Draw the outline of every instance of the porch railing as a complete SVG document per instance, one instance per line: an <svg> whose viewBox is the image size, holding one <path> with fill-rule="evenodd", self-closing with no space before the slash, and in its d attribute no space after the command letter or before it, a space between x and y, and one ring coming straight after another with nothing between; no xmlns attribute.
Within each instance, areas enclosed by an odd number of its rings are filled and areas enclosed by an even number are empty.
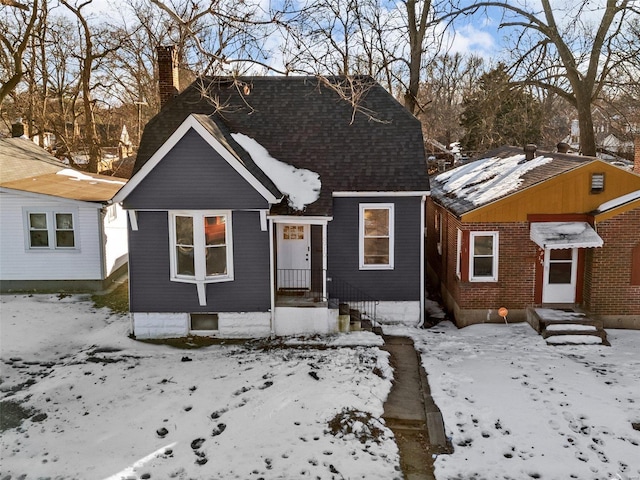
<svg viewBox="0 0 640 480"><path fill-rule="evenodd" d="M362 319L370 320L375 327L376 323L376 312L378 301L373 298L363 291L334 275L327 273L327 288L330 304L337 307L341 304L348 304L350 308L358 311Z"/></svg>
<svg viewBox="0 0 640 480"><path fill-rule="evenodd" d="M325 271L316 269L277 269L276 274L276 280L277 292L279 296L296 297L311 299L317 302L327 301L324 297L322 285Z"/></svg>
<svg viewBox="0 0 640 480"><path fill-rule="evenodd" d="M357 310L362 319L370 320L375 326L376 322L376 309L379 302L361 290L336 276L326 272L326 297L323 293L323 280L325 276L325 271L321 269L277 269L276 274L277 297L297 297L302 301L325 302L332 308L339 308L341 304L348 304L350 309Z"/></svg>

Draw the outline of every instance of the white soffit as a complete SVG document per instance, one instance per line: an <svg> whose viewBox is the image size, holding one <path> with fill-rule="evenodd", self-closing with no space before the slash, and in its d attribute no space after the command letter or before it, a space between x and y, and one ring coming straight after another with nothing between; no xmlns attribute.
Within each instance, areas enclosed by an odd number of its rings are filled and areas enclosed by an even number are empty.
<svg viewBox="0 0 640 480"><path fill-rule="evenodd" d="M595 230L586 222L536 222L531 223L530 234L530 239L542 248L552 249L587 248L602 247L604 242Z"/></svg>

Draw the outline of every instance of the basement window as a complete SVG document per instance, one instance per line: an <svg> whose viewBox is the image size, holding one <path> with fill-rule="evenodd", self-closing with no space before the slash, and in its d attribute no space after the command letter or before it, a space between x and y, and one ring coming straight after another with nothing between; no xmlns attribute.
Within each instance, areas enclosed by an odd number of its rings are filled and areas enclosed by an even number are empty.
<svg viewBox="0 0 640 480"><path fill-rule="evenodd" d="M218 331L218 314L206 313L190 313L191 331Z"/></svg>
<svg viewBox="0 0 640 480"><path fill-rule="evenodd" d="M600 193L604 191L604 183L605 177L604 173L591 173L591 193L594 194Z"/></svg>

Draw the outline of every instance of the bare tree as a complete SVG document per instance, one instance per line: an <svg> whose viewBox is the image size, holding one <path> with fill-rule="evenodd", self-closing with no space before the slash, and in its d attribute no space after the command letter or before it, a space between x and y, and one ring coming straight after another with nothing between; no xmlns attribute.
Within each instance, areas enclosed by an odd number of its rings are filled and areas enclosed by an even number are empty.
<svg viewBox="0 0 640 480"><path fill-rule="evenodd" d="M166 16L172 42L176 45L182 63L200 74L241 73L248 66L271 70L280 73L288 73L284 70L276 68L271 62L271 55L269 37L275 30L275 25L282 25L282 17L291 0L283 1L278 9L265 10L260 0L246 0L239 2L232 0L213 0L204 4L182 0L148 0Z"/></svg>
<svg viewBox="0 0 640 480"><path fill-rule="evenodd" d="M420 74L425 48L425 40L429 23L429 18L431 11L431 0L405 0L404 3L406 8L407 18L407 31L409 39L409 58L407 61L409 76L408 84L404 96L404 100L405 106L411 113L415 114L418 106L417 100L420 83Z"/></svg>
<svg viewBox="0 0 640 480"><path fill-rule="evenodd" d="M503 12L500 28L511 29L514 33L513 57L512 70L517 73L520 82L548 90L565 99L577 110L581 136L580 141L582 153L589 155L596 155L596 145L591 108L610 78L612 71L640 55L640 45L621 44L622 34L629 29L629 22L636 18L640 7L637 0L605 0L593 3L580 1L565 2L561 6L548 0L515 2L501 1L475 1L470 5L453 9L450 15L468 15L497 8Z"/></svg>
<svg viewBox="0 0 640 480"><path fill-rule="evenodd" d="M471 94L485 70L483 59L476 56L464 56L459 53L451 55L447 54L438 56L425 67L425 80L421 82L418 100L420 107L420 112L417 116L421 120L425 137L447 145L459 140L464 135L464 130L460 124L460 118L463 108L463 99Z"/></svg>
<svg viewBox="0 0 640 480"><path fill-rule="evenodd" d="M3 20L0 24L0 41L2 45L1 56L2 64L6 67L2 69L7 73L2 74L2 86L0 86L0 105L9 94L13 91L24 76L23 56L29 44L30 38L38 17L38 0L33 0L31 6L14 2L4 2L2 3L19 9L6 9ZM30 8L31 12L27 13Z"/></svg>
<svg viewBox="0 0 640 480"><path fill-rule="evenodd" d="M78 22L82 43L80 58L81 65L80 72L80 80L84 114L84 136L88 152L88 171L97 173L101 155L100 143L96 128L95 111L95 100L92 96L92 75L97 66L98 62L118 47L106 45L107 35L100 36L95 33L89 23L88 18L82 10L91 4L93 0L86 0L82 3L73 5L67 0L59 0L74 16ZM98 38L98 45L94 43Z"/></svg>

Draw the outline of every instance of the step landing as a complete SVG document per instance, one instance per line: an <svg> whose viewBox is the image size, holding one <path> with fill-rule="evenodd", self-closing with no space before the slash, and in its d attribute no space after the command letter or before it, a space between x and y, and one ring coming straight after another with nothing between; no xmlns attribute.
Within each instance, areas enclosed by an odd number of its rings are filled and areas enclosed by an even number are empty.
<svg viewBox="0 0 640 480"><path fill-rule="evenodd" d="M529 308L527 312L527 318L530 323L550 345L603 345L610 346L601 320L591 318L585 313L569 308Z"/></svg>

